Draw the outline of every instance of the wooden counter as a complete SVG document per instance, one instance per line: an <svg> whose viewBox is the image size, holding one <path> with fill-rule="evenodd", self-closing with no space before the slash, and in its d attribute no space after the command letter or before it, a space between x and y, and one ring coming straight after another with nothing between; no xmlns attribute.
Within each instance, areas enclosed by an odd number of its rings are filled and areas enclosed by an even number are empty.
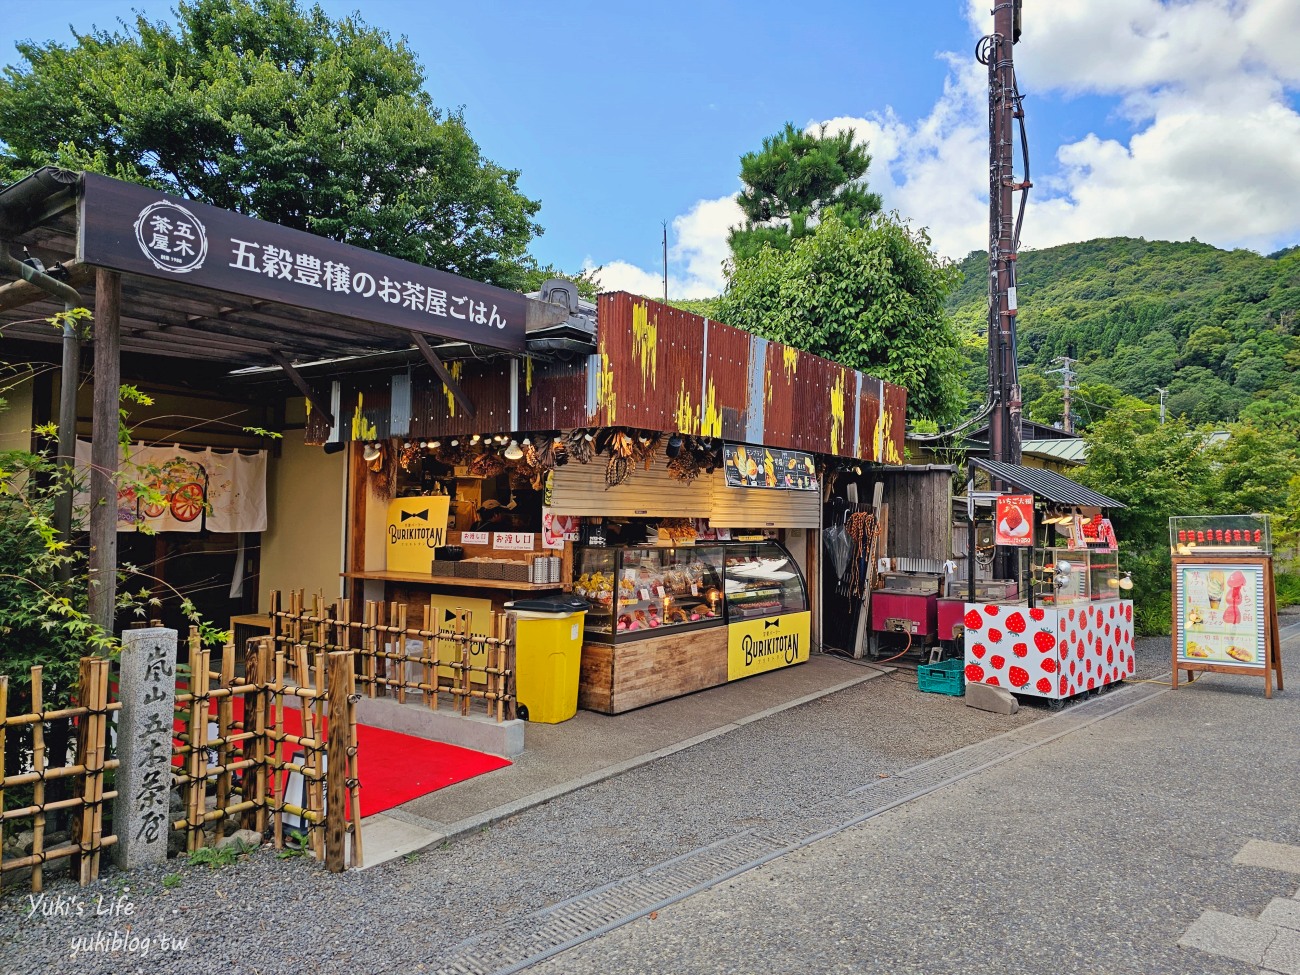
<svg viewBox="0 0 1300 975"><path fill-rule="evenodd" d="M724 624L713 627L610 645L586 642L582 649L578 706L610 715L725 683L728 679L728 629Z"/></svg>
<svg viewBox="0 0 1300 975"><path fill-rule="evenodd" d="M522 591L554 591L564 588L562 583L541 584L492 579L480 579L469 577L437 576L414 573L405 573L382 571L371 571L367 572L346 572L342 574L345 578L422 585L434 585L446 587L488 589Z"/></svg>

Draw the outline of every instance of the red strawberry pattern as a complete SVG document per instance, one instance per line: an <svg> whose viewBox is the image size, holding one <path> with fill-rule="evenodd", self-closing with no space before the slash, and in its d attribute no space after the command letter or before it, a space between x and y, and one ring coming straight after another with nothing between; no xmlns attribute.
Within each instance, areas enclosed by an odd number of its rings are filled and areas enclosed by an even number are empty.
<svg viewBox="0 0 1300 975"><path fill-rule="evenodd" d="M1018 693L1051 698L1067 697L1130 677L1135 672L1135 659L1132 653L1132 601L1122 600L1109 605L1050 608L967 604L965 608L965 652L968 681L1009 687Z"/></svg>

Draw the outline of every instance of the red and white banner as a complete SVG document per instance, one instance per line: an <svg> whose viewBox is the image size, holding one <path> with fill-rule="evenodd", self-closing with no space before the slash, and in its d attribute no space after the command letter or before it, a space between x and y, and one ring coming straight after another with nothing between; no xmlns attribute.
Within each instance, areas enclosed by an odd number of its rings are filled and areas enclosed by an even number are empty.
<svg viewBox="0 0 1300 975"><path fill-rule="evenodd" d="M998 497L996 503L995 530L995 545L1032 547L1033 537L1033 495L1003 495Z"/></svg>

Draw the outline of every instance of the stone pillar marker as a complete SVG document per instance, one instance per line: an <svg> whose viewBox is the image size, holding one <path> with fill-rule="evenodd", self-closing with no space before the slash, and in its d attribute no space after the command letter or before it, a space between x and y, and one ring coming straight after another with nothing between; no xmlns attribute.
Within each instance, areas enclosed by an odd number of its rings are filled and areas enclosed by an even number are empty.
<svg viewBox="0 0 1300 975"><path fill-rule="evenodd" d="M168 846L173 718L176 688L177 630L155 627L123 631L119 680L119 698L123 706L118 714L116 737L119 765L116 776L117 797L114 802L115 864L124 869L166 861Z"/></svg>

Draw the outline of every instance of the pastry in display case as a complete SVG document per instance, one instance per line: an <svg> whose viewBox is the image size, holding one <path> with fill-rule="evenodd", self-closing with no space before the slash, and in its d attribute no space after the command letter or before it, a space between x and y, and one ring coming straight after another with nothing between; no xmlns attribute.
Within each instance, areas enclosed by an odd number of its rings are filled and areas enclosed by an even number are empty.
<svg viewBox="0 0 1300 975"><path fill-rule="evenodd" d="M591 605L584 630L594 642L608 642L662 635L665 631L719 625L724 615L722 576L723 550L715 546L654 547L583 548L578 554L579 573L573 590Z"/></svg>
<svg viewBox="0 0 1300 975"><path fill-rule="evenodd" d="M803 580L789 553L777 542L767 541L762 543L729 545L726 549L724 585L728 620L733 622L759 616L806 611L807 605Z"/></svg>
<svg viewBox="0 0 1300 975"><path fill-rule="evenodd" d="M1127 573L1119 571L1118 552L1104 550L1096 551L1062 548L1036 549L1034 571L1035 603L1042 606L1065 605L1121 598L1132 585Z"/></svg>

